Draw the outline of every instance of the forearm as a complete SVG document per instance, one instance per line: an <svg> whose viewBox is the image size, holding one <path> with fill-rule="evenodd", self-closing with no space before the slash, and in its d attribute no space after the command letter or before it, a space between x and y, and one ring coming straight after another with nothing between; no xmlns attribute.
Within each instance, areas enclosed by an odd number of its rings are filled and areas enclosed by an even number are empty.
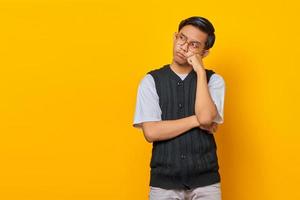
<svg viewBox="0 0 300 200"><path fill-rule="evenodd" d="M167 140L175 137L195 127L199 127L199 123L195 114L194 116L191 116L175 120L167 120L151 122L144 122L142 128L143 126L143 130L146 140L149 142L164 140Z"/></svg>
<svg viewBox="0 0 300 200"><path fill-rule="evenodd" d="M217 110L215 105L210 95L207 83L206 73L205 70L200 70L198 71L197 72L197 85L196 94L195 109L195 113L198 120L200 124L206 125L210 125L217 114Z"/></svg>

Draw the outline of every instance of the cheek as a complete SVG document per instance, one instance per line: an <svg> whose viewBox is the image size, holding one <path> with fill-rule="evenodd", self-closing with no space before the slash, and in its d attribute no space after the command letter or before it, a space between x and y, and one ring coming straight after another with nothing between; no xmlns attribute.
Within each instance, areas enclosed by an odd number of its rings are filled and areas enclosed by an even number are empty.
<svg viewBox="0 0 300 200"><path fill-rule="evenodd" d="M186 55L188 57L192 56L194 54L190 52L187 52Z"/></svg>
<svg viewBox="0 0 300 200"><path fill-rule="evenodd" d="M178 49L176 45L174 43L173 47L173 51L176 52Z"/></svg>
<svg viewBox="0 0 300 200"><path fill-rule="evenodd" d="M174 50L180 50L180 45L179 44L173 43Z"/></svg>

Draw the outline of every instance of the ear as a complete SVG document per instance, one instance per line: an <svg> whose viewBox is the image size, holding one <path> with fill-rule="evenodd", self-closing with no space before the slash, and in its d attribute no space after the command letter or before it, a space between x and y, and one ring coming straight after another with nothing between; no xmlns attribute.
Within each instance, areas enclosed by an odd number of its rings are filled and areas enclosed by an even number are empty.
<svg viewBox="0 0 300 200"><path fill-rule="evenodd" d="M209 50L203 50L202 53L202 58L206 57L209 53Z"/></svg>
<svg viewBox="0 0 300 200"><path fill-rule="evenodd" d="M175 43L177 32L174 32L173 36L173 40Z"/></svg>

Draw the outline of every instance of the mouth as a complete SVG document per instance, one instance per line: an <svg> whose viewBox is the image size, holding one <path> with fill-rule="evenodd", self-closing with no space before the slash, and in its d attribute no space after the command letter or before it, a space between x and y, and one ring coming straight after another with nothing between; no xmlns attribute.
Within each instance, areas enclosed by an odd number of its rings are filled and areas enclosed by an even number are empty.
<svg viewBox="0 0 300 200"><path fill-rule="evenodd" d="M177 53L177 54L180 58L185 59L187 58L182 54L178 52Z"/></svg>

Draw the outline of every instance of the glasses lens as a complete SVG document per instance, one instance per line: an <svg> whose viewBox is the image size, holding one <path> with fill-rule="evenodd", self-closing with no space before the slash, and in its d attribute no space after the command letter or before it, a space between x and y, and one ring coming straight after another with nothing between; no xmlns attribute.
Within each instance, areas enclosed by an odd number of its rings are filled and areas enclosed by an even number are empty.
<svg viewBox="0 0 300 200"><path fill-rule="evenodd" d="M191 43L189 47L190 47L190 49L194 51L198 49L199 48L198 45Z"/></svg>
<svg viewBox="0 0 300 200"><path fill-rule="evenodd" d="M186 39L184 35L180 34L177 35L177 40L179 44L184 44L186 41Z"/></svg>

